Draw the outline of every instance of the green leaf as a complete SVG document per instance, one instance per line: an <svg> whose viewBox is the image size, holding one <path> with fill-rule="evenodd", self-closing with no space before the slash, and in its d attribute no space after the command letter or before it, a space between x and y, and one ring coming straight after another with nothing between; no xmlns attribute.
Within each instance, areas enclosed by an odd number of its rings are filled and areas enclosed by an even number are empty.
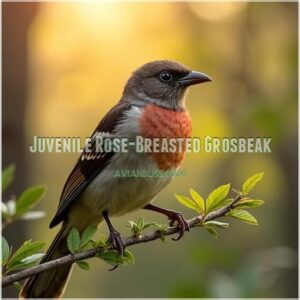
<svg viewBox="0 0 300 300"><path fill-rule="evenodd" d="M44 256L46 254L42 253L37 253L23 259L19 261L14 263L14 265L10 268L10 272L12 270L18 270L31 267L37 264L38 260Z"/></svg>
<svg viewBox="0 0 300 300"><path fill-rule="evenodd" d="M131 232L137 237L141 235L142 231L146 229L151 226L155 226L156 224L155 222L151 222L145 221L143 217L139 217L138 221L136 222L132 221L128 221Z"/></svg>
<svg viewBox="0 0 300 300"><path fill-rule="evenodd" d="M13 255L9 261L7 265L7 266L9 270L13 270L24 264L22 261L28 257L38 253L44 249L45 243L39 241L35 242L27 241L23 243L23 244Z"/></svg>
<svg viewBox="0 0 300 300"><path fill-rule="evenodd" d="M144 224L143 229L144 230L149 227L151 226L155 226L156 222L150 222L146 221Z"/></svg>
<svg viewBox="0 0 300 300"><path fill-rule="evenodd" d="M245 181L243 185L242 190L243 195L247 195L256 185L259 181L263 178L264 172L260 172L262 173L258 173L252 176Z"/></svg>
<svg viewBox="0 0 300 300"><path fill-rule="evenodd" d="M12 182L14 178L15 169L15 165L11 164L13 165L9 165L2 173L2 194Z"/></svg>
<svg viewBox="0 0 300 300"><path fill-rule="evenodd" d="M216 210L223 207L230 205L233 201L233 198L226 198L222 200L214 207L214 210Z"/></svg>
<svg viewBox="0 0 300 300"><path fill-rule="evenodd" d="M128 251L130 250L125 250L124 253L123 258L124 256L124 258L127 262L127 264L134 264L135 262L134 256L133 256L132 252Z"/></svg>
<svg viewBox="0 0 300 300"><path fill-rule="evenodd" d="M240 201L234 206L237 208L253 208L258 207L264 204L265 202L266 201L255 199L245 199Z"/></svg>
<svg viewBox="0 0 300 300"><path fill-rule="evenodd" d="M23 269L30 268L37 265L38 263L38 261L40 257L36 259L31 262L20 262L22 261L15 263L13 267L8 270L10 271L15 270L19 270Z"/></svg>
<svg viewBox="0 0 300 300"><path fill-rule="evenodd" d="M166 238L167 237L163 236L159 238L161 239L160 240L164 243L166 242Z"/></svg>
<svg viewBox="0 0 300 300"><path fill-rule="evenodd" d="M28 210L33 208L39 201L43 196L45 191L45 187L41 186L37 186L29 188L23 192L17 201L16 206L16 213L17 215L21 215L28 211Z"/></svg>
<svg viewBox="0 0 300 300"><path fill-rule="evenodd" d="M196 212L201 213L201 211L200 207L196 205L196 203L192 200L182 195L175 194L176 199L183 205L186 206L186 207L196 211Z"/></svg>
<svg viewBox="0 0 300 300"><path fill-rule="evenodd" d="M21 260L21 262L25 264L29 264L38 260L46 254L42 253L36 253Z"/></svg>
<svg viewBox="0 0 300 300"><path fill-rule="evenodd" d="M23 286L18 282L14 282L13 285L20 291L21 290Z"/></svg>
<svg viewBox="0 0 300 300"><path fill-rule="evenodd" d="M141 232L137 224L138 223L136 223L133 221L128 221L130 225L130 229L132 233L133 233L135 237L138 237L139 236Z"/></svg>
<svg viewBox="0 0 300 300"><path fill-rule="evenodd" d="M134 263L134 259L133 255L130 251L126 250L125 251L123 256L120 256L117 251L113 250L109 250L99 255L98 257L105 261L109 264L114 266L117 265L125 266L129 264L133 264Z"/></svg>
<svg viewBox="0 0 300 300"><path fill-rule="evenodd" d="M128 221L131 232L133 233L135 237L137 237L141 235L142 231L146 229L151 226L156 226L156 222L151 222L145 221L143 217L139 217L137 221L137 222L132 221Z"/></svg>
<svg viewBox="0 0 300 300"><path fill-rule="evenodd" d="M215 227L223 229L227 229L229 227L229 223L226 223L218 221L208 221L204 223L203 226L206 227Z"/></svg>
<svg viewBox="0 0 300 300"><path fill-rule="evenodd" d="M97 256L109 264L114 266L122 264L122 258L118 253L116 250L109 250L105 252L100 254L101 255Z"/></svg>
<svg viewBox="0 0 300 300"><path fill-rule="evenodd" d="M87 262L83 261L77 261L76 264L82 269L86 271L88 271L90 268L89 264Z"/></svg>
<svg viewBox="0 0 300 300"><path fill-rule="evenodd" d="M128 227L130 227L130 229L136 236L137 231L138 233L138 228L136 223L133 221L130 220L128 221L129 225Z"/></svg>
<svg viewBox="0 0 300 300"><path fill-rule="evenodd" d="M70 231L68 235L67 241L68 249L69 249L71 253L75 253L79 250L80 246L80 235L78 230L74 227L70 230Z"/></svg>
<svg viewBox="0 0 300 300"><path fill-rule="evenodd" d="M98 247L102 248L107 246L108 242L108 241L107 237L103 234L102 234L99 239L96 243L95 246ZM92 243L93 245L93 242Z"/></svg>
<svg viewBox="0 0 300 300"><path fill-rule="evenodd" d="M166 232L167 231L169 227L168 224L162 224L155 222L152 223L152 224L156 229L162 233Z"/></svg>
<svg viewBox="0 0 300 300"><path fill-rule="evenodd" d="M225 184L227 185L222 185L212 191L209 195L206 201L206 209L207 213L211 211L217 207L221 202L223 200L226 198L229 192L230 188L230 184Z"/></svg>
<svg viewBox="0 0 300 300"><path fill-rule="evenodd" d="M133 222L135 221L130 220L128 221L129 225L128 228L129 226L131 230L136 227L137 229L137 223Z"/></svg>
<svg viewBox="0 0 300 300"><path fill-rule="evenodd" d="M254 225L258 225L258 222L254 216L247 211L240 209L235 209L231 211L227 214L227 215L238 219L243 221L249 224Z"/></svg>
<svg viewBox="0 0 300 300"><path fill-rule="evenodd" d="M1 241L2 249L2 265L5 265L7 262L9 258L10 252L9 246L5 238L3 236L2 238L2 243Z"/></svg>
<svg viewBox="0 0 300 300"><path fill-rule="evenodd" d="M218 239L219 235L219 234L216 230L216 228L225 229L227 229L229 227L229 223L225 223L218 221L206 221L202 226L216 239Z"/></svg>
<svg viewBox="0 0 300 300"><path fill-rule="evenodd" d="M96 247L100 248L105 246L99 246L97 242L93 240L89 240L86 244L84 248L98 248Z"/></svg>
<svg viewBox="0 0 300 300"><path fill-rule="evenodd" d="M218 239L219 235L219 233L214 229L210 227L205 227L205 228L207 231L208 232L216 239Z"/></svg>
<svg viewBox="0 0 300 300"><path fill-rule="evenodd" d="M84 231L81 236L80 248L86 245L91 239L97 230L97 226L96 225L92 225L90 226L86 229Z"/></svg>
<svg viewBox="0 0 300 300"><path fill-rule="evenodd" d="M144 219L145 218L139 217L137 222L137 226L140 232L142 232L142 231L144 227L144 222L145 224Z"/></svg>
<svg viewBox="0 0 300 300"><path fill-rule="evenodd" d="M201 212L205 214L205 202L204 200L194 189L190 188L190 193L193 199L201 211Z"/></svg>

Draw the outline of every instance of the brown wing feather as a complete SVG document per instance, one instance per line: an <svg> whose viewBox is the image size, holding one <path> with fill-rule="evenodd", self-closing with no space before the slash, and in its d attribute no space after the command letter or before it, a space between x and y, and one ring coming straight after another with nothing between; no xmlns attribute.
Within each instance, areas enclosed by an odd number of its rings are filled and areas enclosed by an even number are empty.
<svg viewBox="0 0 300 300"><path fill-rule="evenodd" d="M103 153L100 155L96 152L96 148L92 143L91 152L83 151L78 161L69 176L64 186L56 214L50 224L50 229L64 220L71 205L80 195L87 186L105 167L114 154L113 152L107 153ZM93 133L92 136L97 132L104 132L111 133L123 116L125 111L129 110L131 106L130 104L124 102L120 102L110 110L101 121Z"/></svg>

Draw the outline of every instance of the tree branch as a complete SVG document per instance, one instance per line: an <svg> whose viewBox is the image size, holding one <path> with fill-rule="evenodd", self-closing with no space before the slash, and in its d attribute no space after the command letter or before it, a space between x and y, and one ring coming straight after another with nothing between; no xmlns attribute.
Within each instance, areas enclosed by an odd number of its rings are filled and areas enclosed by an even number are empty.
<svg viewBox="0 0 300 300"><path fill-rule="evenodd" d="M52 261L47 262L18 272L14 274L3 277L2 282L2 287L6 287L16 282L29 278L33 276L61 266L94 257L103 251L103 248L94 248L81 253L71 254ZM180 227L171 227L163 232L158 230L151 232L139 237L129 237L124 240L124 244L126 247L131 246L136 244L145 243L159 239L159 238L175 234L180 232ZM225 216L228 212L234 208L234 206L242 197L241 195L237 195L232 203L229 205L221 208L208 214L205 218L205 221L213 220L214 219ZM202 216L197 216L187 221L191 229L192 228L196 227L204 221Z"/></svg>

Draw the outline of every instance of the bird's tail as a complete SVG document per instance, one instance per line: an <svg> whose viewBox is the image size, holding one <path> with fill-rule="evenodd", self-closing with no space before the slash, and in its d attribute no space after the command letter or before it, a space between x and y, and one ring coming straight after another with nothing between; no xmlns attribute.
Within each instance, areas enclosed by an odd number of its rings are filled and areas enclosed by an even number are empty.
<svg viewBox="0 0 300 300"><path fill-rule="evenodd" d="M20 293L20 298L59 298L62 296L70 274L72 270L72 264L68 264L39 274L32 277L25 282L25 284ZM67 238L70 228L67 224L63 224L62 227L56 236L46 254L41 261L41 264L52 260L57 259L70 253L68 249L67 242Z"/></svg>

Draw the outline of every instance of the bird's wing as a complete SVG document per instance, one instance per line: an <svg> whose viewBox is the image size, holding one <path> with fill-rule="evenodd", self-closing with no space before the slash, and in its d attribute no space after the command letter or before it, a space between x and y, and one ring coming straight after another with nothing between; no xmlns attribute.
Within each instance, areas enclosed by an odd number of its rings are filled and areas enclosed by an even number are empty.
<svg viewBox="0 0 300 300"><path fill-rule="evenodd" d="M114 154L113 152L101 153L96 152L95 137L91 141L91 146L89 150L85 149L82 153L78 161L69 176L64 186L61 196L56 214L50 224L50 228L54 227L64 219L70 207L82 192L95 177L103 170ZM131 108L130 104L124 102L120 102L110 110L101 121L95 130L92 136L93 137L97 134L103 133L106 134L112 133L116 126L122 118L125 112Z"/></svg>

